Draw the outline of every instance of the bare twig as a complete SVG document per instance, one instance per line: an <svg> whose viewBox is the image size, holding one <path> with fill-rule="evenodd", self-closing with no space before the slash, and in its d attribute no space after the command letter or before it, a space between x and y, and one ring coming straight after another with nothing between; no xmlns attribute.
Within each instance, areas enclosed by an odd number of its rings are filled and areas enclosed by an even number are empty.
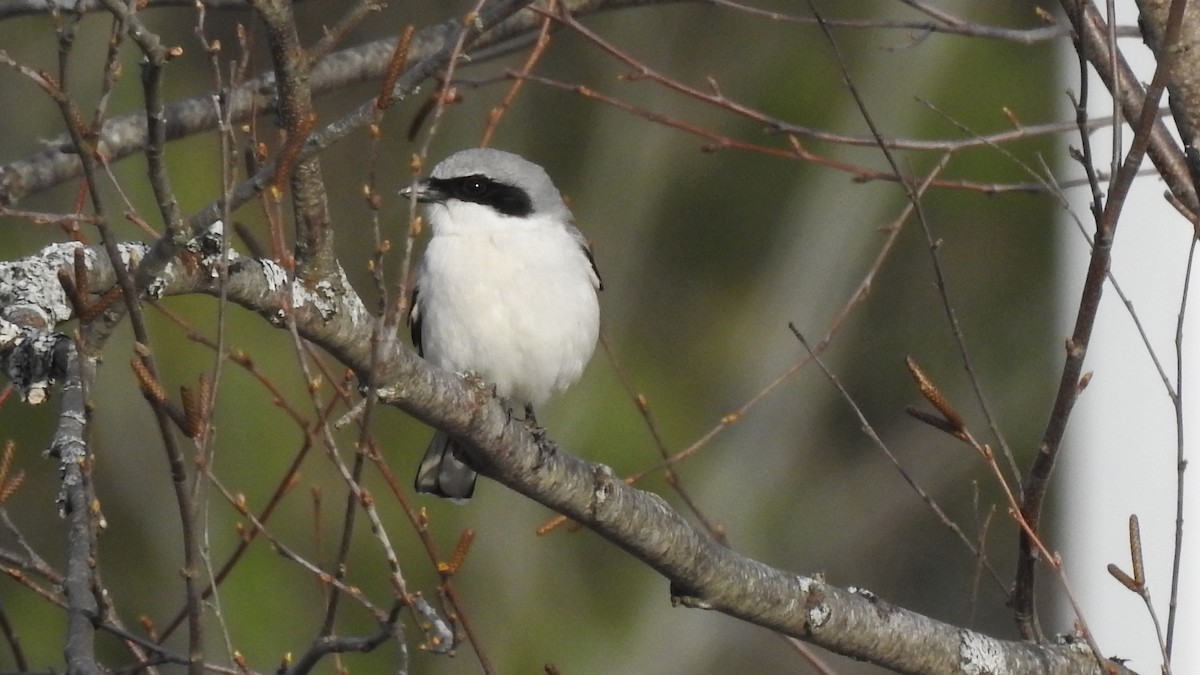
<svg viewBox="0 0 1200 675"><path fill-rule="evenodd" d="M881 450L903 479L916 494L930 509L943 525L956 535L977 561L988 570L999 589L1007 595L1003 581L983 556L983 548L976 545L928 492L924 490L915 478L904 466L883 440L879 436L861 409L850 394L828 368L794 324L789 324L789 328L828 381L835 387L842 398L851 408L861 425L862 431L875 446ZM942 408L948 408L946 403Z"/></svg>
<svg viewBox="0 0 1200 675"><path fill-rule="evenodd" d="M63 511L68 520L67 541L68 558L63 583L63 592L67 601L68 621L65 651L68 671L83 675L100 674L101 670L95 659L94 638L94 624L99 623L101 611L94 586L93 563L96 557L96 517L89 494L91 459L86 440L86 392L92 380L92 364L86 363L73 346L69 352L66 377L62 389L62 400L58 426L50 451L59 462L62 477L61 500Z"/></svg>
<svg viewBox="0 0 1200 675"><path fill-rule="evenodd" d="M1198 241L1194 236L1191 241L1182 289L1175 334L1176 369L1174 395L1172 399L1176 421L1176 505L1171 584L1169 599L1167 629L1164 650L1166 668L1170 665L1177 617L1179 590L1184 570L1182 564L1183 554L1186 471L1188 463L1186 456L1183 390L1184 329L1188 306L1190 287Z"/></svg>

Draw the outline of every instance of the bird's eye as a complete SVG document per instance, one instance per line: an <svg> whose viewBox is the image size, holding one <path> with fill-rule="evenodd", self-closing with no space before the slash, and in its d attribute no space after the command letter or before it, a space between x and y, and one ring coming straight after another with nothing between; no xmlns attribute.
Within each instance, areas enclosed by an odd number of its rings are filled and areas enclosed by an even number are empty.
<svg viewBox="0 0 1200 675"><path fill-rule="evenodd" d="M492 178L484 174L468 175L442 179L434 178L429 181L431 185L437 188L441 201L454 200L482 205L491 208L501 215L524 217L533 212L530 197L526 190Z"/></svg>
<svg viewBox="0 0 1200 675"><path fill-rule="evenodd" d="M489 185L489 181L485 178L481 176L472 176L465 179L462 183L462 191L465 196L477 198L487 193Z"/></svg>

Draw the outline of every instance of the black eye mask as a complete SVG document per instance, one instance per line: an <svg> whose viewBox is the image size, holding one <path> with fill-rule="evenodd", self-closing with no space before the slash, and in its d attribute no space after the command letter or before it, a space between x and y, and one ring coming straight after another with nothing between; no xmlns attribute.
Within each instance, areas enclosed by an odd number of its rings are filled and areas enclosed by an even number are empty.
<svg viewBox="0 0 1200 675"><path fill-rule="evenodd" d="M532 204L528 193L523 189L496 181L486 176L478 174L464 177L444 178L430 178L427 182L430 188L448 199L457 199L461 201L477 203L492 207L501 214L514 217L526 217L532 213Z"/></svg>

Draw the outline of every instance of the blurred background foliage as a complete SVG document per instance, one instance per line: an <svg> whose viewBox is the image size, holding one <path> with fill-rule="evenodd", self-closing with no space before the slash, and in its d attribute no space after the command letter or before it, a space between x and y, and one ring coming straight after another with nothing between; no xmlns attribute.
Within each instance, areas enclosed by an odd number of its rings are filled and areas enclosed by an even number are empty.
<svg viewBox="0 0 1200 675"><path fill-rule="evenodd" d="M571 203L604 275L603 331L614 357L599 350L583 380L538 416L562 446L627 475L654 465L659 456L645 422L621 384L619 371L645 396L670 451L688 447L804 355L789 321L814 342L821 338L863 278L907 200L897 183L865 182L825 166L729 149L704 153L704 140L576 95L528 82L501 125L495 143L544 164ZM682 485L735 549L769 564L869 589L888 601L999 636L1016 636L1003 593L862 432L854 413L815 367L804 367L677 468ZM479 532L456 583L487 656L500 673L538 672L549 662L565 673L704 673L805 671L809 668L782 638L718 614L671 607L665 580L589 532L534 533L553 513L485 480L465 507L416 497L445 556L465 527ZM916 357L983 436L987 435L938 295L928 246L918 223L909 220L861 306L856 307L824 357L885 442L924 489L974 538L987 520L986 556L1007 586L1017 539L994 481L970 449L904 415L904 406L921 403L903 362ZM1008 442L1024 460L1034 448L1053 395L1061 347L1053 196L932 189L922 202L974 365ZM1056 58L1067 39L1032 44L879 28L834 30L846 66L884 135L933 140L1011 129L1005 109L1024 125L1067 119ZM588 27L656 70L702 90L711 77L725 96L788 122L850 134L868 133L819 29L702 3L678 3L585 17ZM95 397L96 486L106 518L100 569L122 619L134 628L142 616L162 626L181 608L179 524L161 444L127 365L132 346L127 327L110 346ZM428 90L388 112L375 161L370 138L359 132L322 155L339 251L356 289L371 299L372 213L361 194L373 175L383 200L379 218L395 243L402 243L408 205L396 196L417 146L404 137ZM312 577L278 556L261 538L222 588L219 605L234 646L261 672L306 649L320 625L324 591ZM253 377L227 364L220 391L214 470L226 486L260 509L301 447L303 435ZM560 28L535 71L729 137L782 148L787 142L756 124L682 97L644 79L622 79L628 69L570 30ZM10 400L0 407L0 438L14 440L28 482L4 508L35 549L57 566L64 557L54 464L42 457L53 426L54 405L30 408ZM279 539L310 559L327 564L336 549L346 489L317 447L269 527ZM448 109L429 159L479 143L488 115L508 87L495 76L522 63L525 51L460 69L462 102ZM27 156L63 129L55 105L19 74L0 69L0 164ZM297 409L312 417L290 337L236 307L227 312L230 346L247 352ZM63 614L18 584L2 578L0 600L38 669L61 666ZM213 134L170 143L167 161L185 213L201 208L219 194L221 156ZM197 47L192 10L150 8L146 23L186 51L168 70L168 97L196 96L212 87L212 66ZM157 311L147 313L169 391L212 370L215 357ZM70 91L85 112L94 107L111 20L100 13L81 20L72 54ZM367 475L412 589L433 597L438 579L411 528L373 469ZM357 28L347 46L459 16L474 2L394 2ZM0 46L21 63L56 72L58 47L49 18L27 17L0 22ZM380 410L372 430L406 486L431 431L394 410ZM1027 172L992 148L955 154L942 176L991 183L1029 182ZM222 60L240 58L235 27L248 27L254 73L269 67L261 29L248 10L209 12L205 32L223 44ZM938 5L973 22L1010 27L1040 26L1036 2L959 3ZM387 605L386 566L361 519L348 579ZM0 216L0 251L10 260L64 237L58 229ZM204 516L213 560L222 561L237 542L233 510L211 489ZM816 3L829 19L920 20L903 2ZM408 623L411 672L470 673L481 669L469 646L450 659L416 650L420 632ZM142 156L112 167L134 210L157 225ZM142 109L136 51L126 44L123 76L109 105L110 115ZM351 2L298 2L302 34L311 45ZM173 298L161 304L206 335L216 335L213 298ZM1064 137L1042 137L1007 146L1029 166L1060 166ZM79 181L24 199L22 209L69 213L80 199ZM319 99L321 122L328 122L377 93L369 82ZM813 141L809 151L886 171L878 149ZM350 672L382 672L399 658L391 646L341 660ZM346 601L339 633L372 633L371 618ZM936 165L937 154L899 152L900 167L920 175ZM250 204L234 217L263 236L263 212ZM640 484L686 508L657 473ZM756 0L757 7L802 15L799 3ZM107 664L129 661L113 639L103 637ZM841 673L876 672L869 667L824 655ZM219 623L209 620L210 658L220 661ZM110 182L105 198L114 217L126 208ZM273 119L257 119L260 137L273 140ZM146 239L139 229L121 222L122 237ZM15 667L8 650L0 649L0 672ZM351 454L356 434L342 432L342 452Z"/></svg>

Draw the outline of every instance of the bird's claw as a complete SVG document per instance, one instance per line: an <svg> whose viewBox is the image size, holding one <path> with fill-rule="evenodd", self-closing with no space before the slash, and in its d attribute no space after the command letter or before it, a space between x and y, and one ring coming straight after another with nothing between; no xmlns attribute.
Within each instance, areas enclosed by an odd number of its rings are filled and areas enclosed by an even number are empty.
<svg viewBox="0 0 1200 675"><path fill-rule="evenodd" d="M524 424L533 437L538 449L538 459L535 469L541 469L548 458L554 455L558 450L558 446L548 435L546 429L538 425L532 405L526 404Z"/></svg>
<svg viewBox="0 0 1200 675"><path fill-rule="evenodd" d="M548 459L556 454L558 450L558 446L548 435L545 429L541 427L536 427L530 430L533 436L538 449L538 458L535 466L535 470L540 470L545 464Z"/></svg>

